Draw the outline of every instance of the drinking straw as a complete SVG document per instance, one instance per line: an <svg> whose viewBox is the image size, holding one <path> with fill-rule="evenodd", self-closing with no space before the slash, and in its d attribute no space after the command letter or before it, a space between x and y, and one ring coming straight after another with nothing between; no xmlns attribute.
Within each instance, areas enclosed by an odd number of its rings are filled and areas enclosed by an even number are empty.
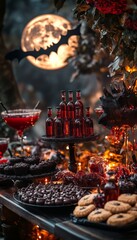
<svg viewBox="0 0 137 240"><path fill-rule="evenodd" d="M38 101L35 106L34 108L35 110L38 106L40 102L41 101Z"/></svg>
<svg viewBox="0 0 137 240"><path fill-rule="evenodd" d="M9 148L7 149L10 155L10 157L13 157L13 155L10 149Z"/></svg>
<svg viewBox="0 0 137 240"><path fill-rule="evenodd" d="M1 101L0 102L1 106L2 106L7 113L8 113L8 110L7 109Z"/></svg>

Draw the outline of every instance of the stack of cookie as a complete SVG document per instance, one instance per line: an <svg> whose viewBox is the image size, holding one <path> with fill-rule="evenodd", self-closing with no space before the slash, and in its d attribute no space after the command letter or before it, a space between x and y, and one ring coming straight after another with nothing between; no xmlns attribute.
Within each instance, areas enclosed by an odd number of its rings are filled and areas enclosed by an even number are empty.
<svg viewBox="0 0 137 240"><path fill-rule="evenodd" d="M109 201L105 203L104 208L96 208L95 204L94 203L94 199L96 195L96 194L91 193L93 194L86 195L79 200L78 202L78 206L76 206L73 212L73 215L78 218L81 218L86 217L88 221L93 222L98 222L96 223L102 222L106 222L106 224L120 227L135 221L137 218L137 195L135 194L121 194L118 198L118 200Z"/></svg>

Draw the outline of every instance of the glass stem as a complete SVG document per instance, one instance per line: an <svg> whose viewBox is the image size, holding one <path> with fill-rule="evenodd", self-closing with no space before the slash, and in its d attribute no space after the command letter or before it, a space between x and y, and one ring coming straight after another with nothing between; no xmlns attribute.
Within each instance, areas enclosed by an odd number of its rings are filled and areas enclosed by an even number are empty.
<svg viewBox="0 0 137 240"><path fill-rule="evenodd" d="M23 140L23 133L19 131L18 130L18 135L21 147L21 156L24 156L24 150L23 145L24 147Z"/></svg>

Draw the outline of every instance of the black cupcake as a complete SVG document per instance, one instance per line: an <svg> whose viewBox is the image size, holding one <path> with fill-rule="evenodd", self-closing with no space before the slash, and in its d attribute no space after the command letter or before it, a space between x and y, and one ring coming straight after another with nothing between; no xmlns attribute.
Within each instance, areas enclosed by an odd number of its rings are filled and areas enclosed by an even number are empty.
<svg viewBox="0 0 137 240"><path fill-rule="evenodd" d="M16 164L17 163L23 162L24 160L24 158L22 157L11 157L9 160L9 164L12 165Z"/></svg>
<svg viewBox="0 0 137 240"><path fill-rule="evenodd" d="M5 164L0 164L0 174L4 174L4 168L9 165Z"/></svg>
<svg viewBox="0 0 137 240"><path fill-rule="evenodd" d="M49 160L45 161L41 161L43 162L39 163L40 172L45 173L49 173L55 171L56 165L57 164L53 161Z"/></svg>
<svg viewBox="0 0 137 240"><path fill-rule="evenodd" d="M30 173L30 174L35 175L39 175L40 173L39 166L36 164L32 164L34 165L31 165L29 169Z"/></svg>
<svg viewBox="0 0 137 240"><path fill-rule="evenodd" d="M14 170L13 166L8 165L4 167L4 174L9 175L14 175Z"/></svg>
<svg viewBox="0 0 137 240"><path fill-rule="evenodd" d="M18 175L20 176L21 175L27 175L29 171L29 165L25 163L21 163L23 162L19 163L16 163L13 168L14 168L14 171L15 175L19 176Z"/></svg>
<svg viewBox="0 0 137 240"><path fill-rule="evenodd" d="M24 162L31 165L32 164L38 164L39 162L39 158L37 157L32 156L34 157L26 157L24 160Z"/></svg>

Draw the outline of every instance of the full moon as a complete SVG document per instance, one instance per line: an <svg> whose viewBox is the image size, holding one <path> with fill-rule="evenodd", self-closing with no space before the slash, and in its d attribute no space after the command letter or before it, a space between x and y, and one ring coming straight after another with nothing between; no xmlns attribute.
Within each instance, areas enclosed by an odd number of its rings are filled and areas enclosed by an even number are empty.
<svg viewBox="0 0 137 240"><path fill-rule="evenodd" d="M57 15L51 14L45 14L37 17L31 20L25 27L22 34L21 41L21 46L23 51L37 50L37 51L41 48L46 49L52 45L54 43L58 43L61 37L61 35L66 35L68 30L72 29L71 23L69 21L62 17ZM51 52L49 56L45 55L41 55L36 60L33 56L28 56L27 59L34 65L40 68L44 69L53 70L61 68L67 65L68 61L67 60L75 55L75 51L78 45L78 37L76 36L71 36L69 39L68 44L61 45L58 49L57 53L55 52Z"/></svg>

